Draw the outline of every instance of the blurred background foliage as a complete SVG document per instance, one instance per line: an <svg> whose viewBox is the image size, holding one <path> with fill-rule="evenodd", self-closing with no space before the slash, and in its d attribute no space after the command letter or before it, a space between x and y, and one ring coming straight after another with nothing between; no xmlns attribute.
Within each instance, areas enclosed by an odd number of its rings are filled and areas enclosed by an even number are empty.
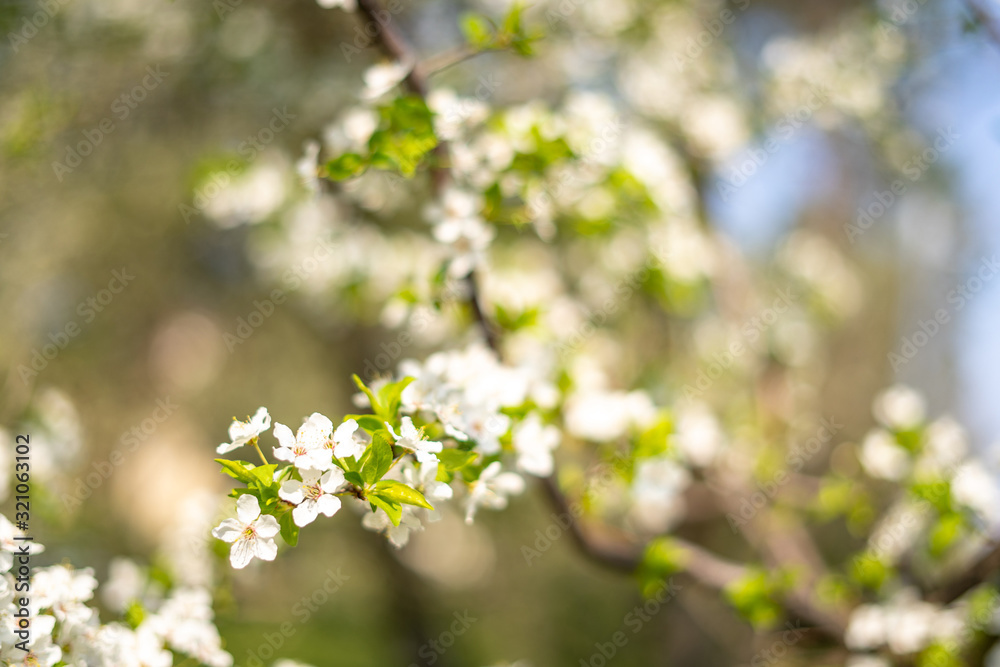
<svg viewBox="0 0 1000 667"><path fill-rule="evenodd" d="M337 414L352 411L350 374L394 337L372 317L317 316L317 303L294 295L231 353L223 340L273 287L248 261L248 228L220 228L179 210L210 172L240 154L240 147L282 108L295 117L259 158L280 161L296 155L340 111L355 102L363 70L380 60L375 46L345 59L343 45L355 39L356 16L307 2L152 0L5 0L0 9L0 118L0 366L6 370L0 422L33 424L31 410L49 388L57 388L75 404L82 430L67 447L64 477L40 512L38 538L49 546L43 559L95 565L101 580L113 555L155 560L158 545L185 520L182 500L205 489L221 492L226 485L211 457L231 415L242 417L261 404L288 424L314 410ZM566 656L586 656L611 635L640 598L633 581L589 564L564 538L528 567L520 550L551 523L548 507L534 488L504 513L485 513L475 526L443 525L423 535L397 560L381 540L348 520L317 532L272 565L219 586L218 625L239 665L323 580L329 567L350 576L341 590L285 642L278 654L321 665L406 665L423 640L447 629L456 610L467 610L477 621L436 664L473 665L524 657L536 665L571 664ZM859 438L868 427L871 395L894 378L885 355L932 299L934 281L957 278L963 248L982 242L982 230L962 223L947 160L919 184L926 200L946 208L929 229L946 228L949 251L942 261L921 263L905 223L878 225L855 247L841 231L873 184L885 187L885 153L895 151L896 135L845 128L827 134L822 148L804 146L809 182L773 176L753 187L773 191L766 203L743 201L744 217L705 203L751 255L766 259L789 228L807 227L847 250L860 268L866 300L861 311L823 347L828 372L817 389L822 412L846 423L842 439ZM437 82L471 95L486 74L503 81L492 102L558 101L574 86L613 92L612 62L644 43L653 28L642 18L676 2L633 1L631 27L613 40L556 26L532 62L495 52L445 72ZM715 596L692 589L665 610L614 660L617 665L734 664L746 659L753 632ZM904 134L927 129L924 116L910 113L906 97L924 93L929 69L939 78L962 62L951 50L997 64L973 18L951 3L928 3L907 31L912 44L872 122ZM753 61L776 32L814 40L849 18L871 28L887 9L872 2L753 2L709 49L745 54L745 91L720 90L754 100ZM469 8L496 14L502 5L410 0L394 19L425 56L461 42L458 17ZM126 432L149 417L161 398L179 406L76 511L67 512L57 496L104 460ZM962 325L932 341L936 351L905 370L913 383L928 389L936 408L954 407L963 397L952 346L962 344ZM81 329L45 368L25 381L16 369L73 320ZM110 117L114 126L78 167L60 177L52 169L75 143ZM131 272L136 278L89 323L77 307L109 285L113 270ZM115 102L149 77L149 67L165 75L127 114ZM420 202L412 202L378 223L419 229ZM41 7L49 18L25 44L10 40ZM758 232L779 207L792 212L783 232ZM443 541L461 555L442 563L420 540ZM690 4L689 10L710 20L723 3ZM613 2L595 2L589 11L614 17ZM527 15L548 32L544 6ZM994 436L980 420L982 445ZM648 373L641 350L632 361Z"/></svg>

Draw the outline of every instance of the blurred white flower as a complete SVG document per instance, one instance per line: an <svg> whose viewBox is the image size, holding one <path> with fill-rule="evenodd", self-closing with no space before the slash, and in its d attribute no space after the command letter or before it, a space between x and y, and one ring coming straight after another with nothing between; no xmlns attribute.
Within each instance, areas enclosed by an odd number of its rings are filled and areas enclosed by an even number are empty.
<svg viewBox="0 0 1000 667"><path fill-rule="evenodd" d="M401 518L398 526L394 526L385 511L366 512L362 520L362 526L371 531L383 533L394 547L401 548L409 542L411 532L423 530L423 526L416 515L416 508L409 505L403 505Z"/></svg>
<svg viewBox="0 0 1000 667"><path fill-rule="evenodd" d="M671 437L671 441L676 443L684 457L694 465L704 467L712 463L725 444L725 437L715 416L704 403L688 403L678 410L676 433Z"/></svg>
<svg viewBox="0 0 1000 667"><path fill-rule="evenodd" d="M879 394L873 404L873 414L886 427L896 430L905 430L913 428L922 424L925 418L926 403L919 393L904 385L896 385Z"/></svg>
<svg viewBox="0 0 1000 667"><path fill-rule="evenodd" d="M338 7L348 12L352 12L356 10L356 0L317 0L318 5L323 8L329 9Z"/></svg>
<svg viewBox="0 0 1000 667"><path fill-rule="evenodd" d="M517 464L519 468L530 474L541 477L547 477L552 474L554 464L552 452L560 444L561 436L559 429L551 425L544 425L537 413L532 413L513 430L513 445L518 455Z"/></svg>
<svg viewBox="0 0 1000 667"><path fill-rule="evenodd" d="M873 477L894 481L901 479L909 471L909 455L907 451L897 444L893 435L879 428L870 432L865 438L861 445L860 460L867 473Z"/></svg>
<svg viewBox="0 0 1000 667"><path fill-rule="evenodd" d="M500 461L494 461L483 470L478 480L472 484L467 500L466 523L472 523L479 507L498 510L506 508L508 502L508 496L521 494L526 486L522 477L512 472L503 472Z"/></svg>
<svg viewBox="0 0 1000 667"><path fill-rule="evenodd" d="M404 80L410 72L412 66L395 62L371 66L364 72L363 77L365 87L361 94L362 99L373 100L385 94Z"/></svg>

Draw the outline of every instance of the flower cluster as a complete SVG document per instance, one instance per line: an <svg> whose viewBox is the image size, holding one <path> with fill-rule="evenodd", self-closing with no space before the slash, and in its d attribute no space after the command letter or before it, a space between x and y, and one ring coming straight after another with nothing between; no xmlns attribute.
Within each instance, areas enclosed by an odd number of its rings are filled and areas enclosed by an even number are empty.
<svg viewBox="0 0 1000 667"><path fill-rule="evenodd" d="M511 496L521 493L526 486L521 473L547 477L553 470L552 452L560 443L560 432L530 398L539 391L540 381L524 369L504 366L485 348L476 344L466 349L433 355L424 362L403 361L400 381L379 380L370 387L355 378L361 391L356 400L371 413L345 416L338 426L321 413L311 414L295 432L281 423L274 424L273 458L282 463L268 463L261 451L262 465L218 458L225 472L247 486L233 490L237 517L224 520L212 535L231 544L231 564L243 569L252 559L273 560L277 550L274 538L279 532L287 544L297 544L299 529L314 522L320 514L332 518L345 502L368 511L361 523L368 529L383 532L394 545L401 546L428 520L436 519L435 507L456 497L464 503L466 520L472 522L478 508L503 509ZM270 428L270 417L263 407L252 417L230 426L231 441L218 446L221 454L249 444L259 450L259 437Z"/></svg>
<svg viewBox="0 0 1000 667"><path fill-rule="evenodd" d="M30 636L27 640L21 635L15 600L20 597L12 568L12 555L23 542L13 540L22 535L5 516L0 515L0 664L13 666L85 665L89 667L168 667L174 664L174 654L180 654L208 667L232 667L234 658L222 648L220 636L214 624L210 593L205 588L177 588L164 595L146 596L141 600L130 591L121 608L125 613L121 621L102 624L97 609L90 605L98 584L90 568L79 570L67 565L34 568L30 581ZM29 542L34 552L41 552L41 545Z"/></svg>

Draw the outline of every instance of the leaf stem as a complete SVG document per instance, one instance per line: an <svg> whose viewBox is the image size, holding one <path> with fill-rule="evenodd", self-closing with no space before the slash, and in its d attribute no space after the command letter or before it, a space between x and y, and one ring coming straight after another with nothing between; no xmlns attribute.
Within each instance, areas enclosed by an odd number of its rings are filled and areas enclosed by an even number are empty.
<svg viewBox="0 0 1000 667"><path fill-rule="evenodd" d="M257 437L254 437L252 441L253 445L260 457L262 461L265 466L269 464L267 460L259 446Z"/></svg>

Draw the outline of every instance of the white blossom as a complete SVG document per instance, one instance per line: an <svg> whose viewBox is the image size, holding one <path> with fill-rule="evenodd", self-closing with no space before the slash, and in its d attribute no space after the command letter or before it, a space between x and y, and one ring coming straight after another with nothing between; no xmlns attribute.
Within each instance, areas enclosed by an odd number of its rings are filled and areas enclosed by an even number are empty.
<svg viewBox="0 0 1000 667"><path fill-rule="evenodd" d="M314 413L302 424L294 436L288 427L279 423L275 424L274 433L281 446L274 448L274 456L279 460L291 462L300 469L328 470L332 464L332 450L325 446L330 439L333 429L332 422L320 413Z"/></svg>
<svg viewBox="0 0 1000 667"><path fill-rule="evenodd" d="M395 440L396 445L414 452L418 463L433 463L437 461L436 453L441 452L443 448L442 443L434 441L424 440L422 430L418 430L413 423L411 418L404 416L401 421L400 434L396 433L387 421L386 426Z"/></svg>
<svg viewBox="0 0 1000 667"><path fill-rule="evenodd" d="M334 494L345 481L344 474L340 468L335 467L323 473L316 470L302 470L302 481L292 479L284 481L279 491L279 497L297 506L292 511L294 524L301 527L312 523L320 512L330 518L341 508L341 500Z"/></svg>
<svg viewBox="0 0 1000 667"><path fill-rule="evenodd" d="M234 420L229 429L230 442L220 444L217 448L217 454L225 454L246 444L256 438L262 433L270 429L271 425L271 418L266 408L260 407L254 415L245 421Z"/></svg>
<svg viewBox="0 0 1000 667"><path fill-rule="evenodd" d="M271 515L261 516L259 501L254 495L243 494L237 502L237 518L226 519L212 531L213 536L224 541L233 543L230 556L231 563L234 568L243 569L254 557L270 561L276 557L277 547L273 538L279 531L278 521Z"/></svg>
<svg viewBox="0 0 1000 667"><path fill-rule="evenodd" d="M363 455L366 448L366 444L358 440L355 435L359 427L357 420L349 419L338 426L334 433L331 441L333 445L333 455L339 457L354 457L359 459Z"/></svg>

